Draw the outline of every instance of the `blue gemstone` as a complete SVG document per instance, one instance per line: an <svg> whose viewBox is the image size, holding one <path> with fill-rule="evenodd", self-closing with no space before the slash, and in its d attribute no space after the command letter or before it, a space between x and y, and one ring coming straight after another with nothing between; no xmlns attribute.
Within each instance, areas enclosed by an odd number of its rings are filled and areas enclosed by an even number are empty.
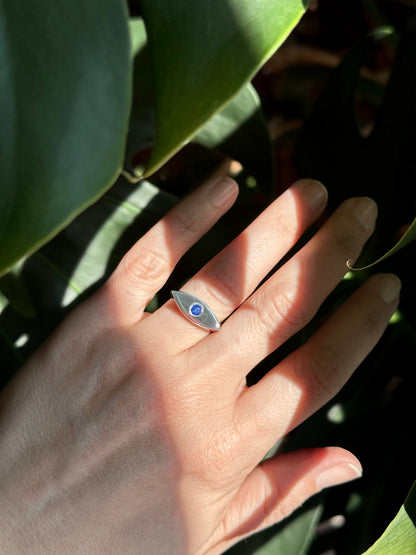
<svg viewBox="0 0 416 555"><path fill-rule="evenodd" d="M195 317L199 317L201 314L203 310L203 308L201 304L197 303L193 303L190 308L190 313Z"/></svg>

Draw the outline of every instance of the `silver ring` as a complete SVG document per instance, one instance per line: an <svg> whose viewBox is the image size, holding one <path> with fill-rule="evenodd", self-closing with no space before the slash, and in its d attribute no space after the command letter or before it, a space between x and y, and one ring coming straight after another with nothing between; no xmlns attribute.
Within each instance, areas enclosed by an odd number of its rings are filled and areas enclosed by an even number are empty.
<svg viewBox="0 0 416 555"><path fill-rule="evenodd" d="M220 324L213 311L209 308L207 304L200 299L188 293L177 291L171 291L171 294L182 314L193 323L209 331L218 331L220 328Z"/></svg>

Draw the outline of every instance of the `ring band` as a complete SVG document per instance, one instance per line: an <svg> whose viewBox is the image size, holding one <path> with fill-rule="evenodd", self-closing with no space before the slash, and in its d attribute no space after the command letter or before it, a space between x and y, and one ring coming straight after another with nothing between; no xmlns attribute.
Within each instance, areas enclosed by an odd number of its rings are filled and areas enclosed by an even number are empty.
<svg viewBox="0 0 416 555"><path fill-rule="evenodd" d="M171 291L171 294L182 314L193 323L209 331L218 331L220 328L220 324L213 311L209 308L207 304L200 299L188 293L177 291Z"/></svg>

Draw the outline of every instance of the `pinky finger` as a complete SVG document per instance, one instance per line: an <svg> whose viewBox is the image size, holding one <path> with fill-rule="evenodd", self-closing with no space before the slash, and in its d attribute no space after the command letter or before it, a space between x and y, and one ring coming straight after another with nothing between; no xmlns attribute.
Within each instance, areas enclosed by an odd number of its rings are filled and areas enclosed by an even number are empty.
<svg viewBox="0 0 416 555"><path fill-rule="evenodd" d="M228 547L237 541L262 530L280 521L289 515L309 498L323 489L343 483L360 477L362 472L361 465L354 455L343 449L335 447L306 449L279 455L266 461L254 469L242 485L229 508L220 529L222 536L216 547L223 549ZM215 549L208 553L221 553Z"/></svg>

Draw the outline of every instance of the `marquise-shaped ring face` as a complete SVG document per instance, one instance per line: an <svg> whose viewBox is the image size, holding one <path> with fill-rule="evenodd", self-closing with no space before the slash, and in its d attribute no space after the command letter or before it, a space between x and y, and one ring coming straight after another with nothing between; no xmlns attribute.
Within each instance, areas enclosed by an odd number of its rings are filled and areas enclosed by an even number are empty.
<svg viewBox="0 0 416 555"><path fill-rule="evenodd" d="M177 291L171 291L172 296L183 315L195 324L205 329L212 331L218 331L220 328L220 324L212 310L208 306L208 305L198 298L188 293Z"/></svg>

